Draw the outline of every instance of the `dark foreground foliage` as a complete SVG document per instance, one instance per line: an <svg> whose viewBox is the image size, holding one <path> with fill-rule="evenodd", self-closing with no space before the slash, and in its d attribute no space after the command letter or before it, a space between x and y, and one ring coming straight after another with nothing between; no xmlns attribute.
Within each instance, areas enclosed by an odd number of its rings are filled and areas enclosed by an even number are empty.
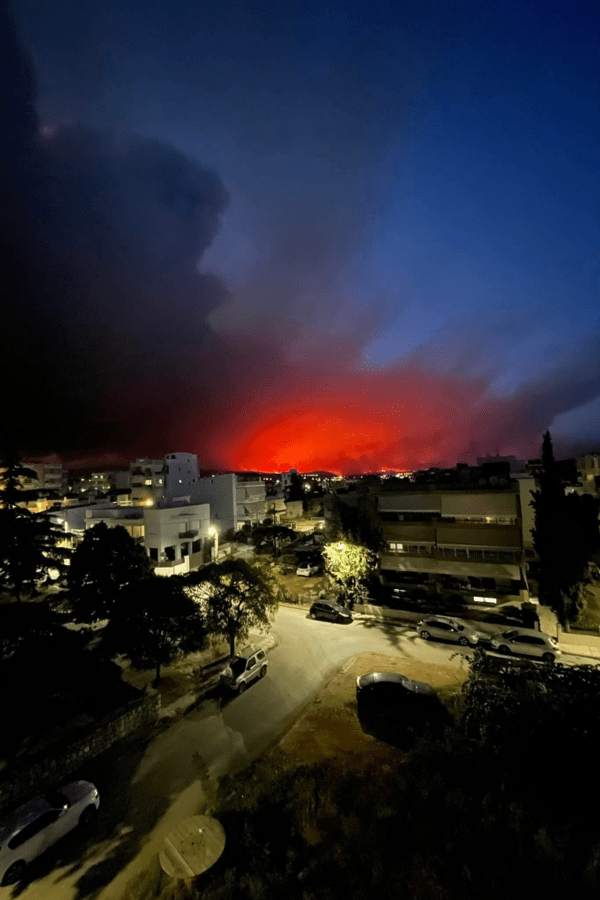
<svg viewBox="0 0 600 900"><path fill-rule="evenodd" d="M465 692L462 720L440 740L423 739L409 755L399 754L389 767L374 766L366 757L362 768L349 773L338 762L290 770L259 762L248 772L223 781L214 813L226 828L227 846L219 862L195 884L169 890L168 896L224 900L261 900L283 897L301 900L360 900L374 897L419 900L505 900L510 896L593 897L600 888L600 824L595 813L600 799L593 763L600 735L600 672L589 667L540 667L490 663L480 654Z"/></svg>

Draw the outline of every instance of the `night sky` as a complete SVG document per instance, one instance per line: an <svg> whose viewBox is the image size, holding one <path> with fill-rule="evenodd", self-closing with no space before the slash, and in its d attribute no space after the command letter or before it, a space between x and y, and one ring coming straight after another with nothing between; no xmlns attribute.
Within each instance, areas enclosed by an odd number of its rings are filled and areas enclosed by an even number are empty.
<svg viewBox="0 0 600 900"><path fill-rule="evenodd" d="M359 471L469 462L486 453L538 456L542 432L549 427L561 455L600 447L599 109L600 9L596 2L380 0L192 0L16 0L12 11L0 0L0 141L3 219L2 403L1 424L27 455L58 455L68 462L104 465L175 451L197 452L202 467Z"/></svg>

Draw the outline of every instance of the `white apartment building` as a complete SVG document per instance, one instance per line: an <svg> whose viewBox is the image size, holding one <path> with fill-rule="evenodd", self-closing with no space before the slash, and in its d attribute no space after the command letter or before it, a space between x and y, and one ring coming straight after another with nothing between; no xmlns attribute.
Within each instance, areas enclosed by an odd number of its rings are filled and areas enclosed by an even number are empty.
<svg viewBox="0 0 600 900"><path fill-rule="evenodd" d="M234 473L226 474L200 479L192 495L193 501L210 504L212 524L218 528L221 534L230 529L237 531L245 525L253 526L262 523L267 516L266 488L263 481L245 481Z"/></svg>
<svg viewBox="0 0 600 900"><path fill-rule="evenodd" d="M79 526L82 512L85 520L85 528L89 529L102 522L109 527L123 526L132 538L143 543L147 553L157 565L157 574L173 574L194 568L206 561L205 546L212 545L212 539L209 535L210 521L210 509L208 504L191 504L186 501L175 502L159 501L153 506L121 507L106 502L84 507L78 511L67 509L60 511L64 518L75 529Z"/></svg>
<svg viewBox="0 0 600 900"><path fill-rule="evenodd" d="M145 517L146 508L142 506L136 507L124 507L107 502L88 506L85 510L85 530L92 528L101 522L105 523L108 527L123 526L132 538L138 541L143 541L145 536Z"/></svg>
<svg viewBox="0 0 600 900"><path fill-rule="evenodd" d="M133 505L152 505L163 497L165 486L165 468L163 459L139 458L130 464L131 501Z"/></svg>
<svg viewBox="0 0 600 900"><path fill-rule="evenodd" d="M205 546L213 541L209 536L210 520L210 508L208 504L176 502L160 504L144 509L145 545L150 558L158 565L157 574L171 574L188 571L205 562Z"/></svg>
<svg viewBox="0 0 600 900"><path fill-rule="evenodd" d="M198 461L196 454L182 453L169 453L164 458L165 486L164 496L166 500L176 500L190 497L199 480Z"/></svg>
<svg viewBox="0 0 600 900"><path fill-rule="evenodd" d="M131 491L131 500L134 505L139 504L150 506L162 500L172 501L190 497L199 480L198 461L196 454L182 453L171 453L160 459L139 458L130 464Z"/></svg>

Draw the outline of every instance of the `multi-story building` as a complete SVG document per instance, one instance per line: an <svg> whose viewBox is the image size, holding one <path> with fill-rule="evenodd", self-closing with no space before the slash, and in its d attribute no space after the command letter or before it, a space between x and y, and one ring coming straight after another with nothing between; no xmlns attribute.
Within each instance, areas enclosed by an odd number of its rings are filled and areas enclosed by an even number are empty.
<svg viewBox="0 0 600 900"><path fill-rule="evenodd" d="M145 537L145 545L150 558L158 564L158 574L171 574L170 570L181 572L194 568L206 561L207 553L212 543L209 533L210 524L210 509L208 504L182 502L163 503L144 509Z"/></svg>
<svg viewBox="0 0 600 900"><path fill-rule="evenodd" d="M266 490L264 482L256 480L246 480L234 473L225 474L200 479L192 494L194 502L206 503L210 505L212 523L223 533L231 529L236 531L245 526L251 527L262 523L267 516Z"/></svg>
<svg viewBox="0 0 600 900"><path fill-rule="evenodd" d="M210 522L210 509L208 504L192 504L186 501L160 501L152 506L122 507L107 503L94 504L83 508L86 530L102 522L109 527L123 526L133 539L143 544L149 556L157 565L157 574L170 574L187 571L205 562L213 542L209 534ZM82 514L72 513L67 509L64 513L64 518L71 522L71 527L78 527Z"/></svg>
<svg viewBox="0 0 600 900"><path fill-rule="evenodd" d="M165 470L164 459L139 458L130 464L131 501L133 505L152 505L164 496L165 484Z"/></svg>
<svg viewBox="0 0 600 900"><path fill-rule="evenodd" d="M600 498L600 453L594 452L578 458L577 461L577 468L582 492L589 493Z"/></svg>
<svg viewBox="0 0 600 900"><path fill-rule="evenodd" d="M133 504L142 504L150 506L162 500L176 500L190 497L199 480L198 461L196 454L180 453L171 453L160 459L139 458L130 465L131 489L131 500Z"/></svg>
<svg viewBox="0 0 600 900"><path fill-rule="evenodd" d="M385 547L380 558L380 575L384 584L412 586L428 593L457 592L469 599L492 602L502 597L527 598L526 566L521 498L526 496L527 485L514 484L502 490L423 489L416 485L400 491L382 492L377 500Z"/></svg>
<svg viewBox="0 0 600 900"><path fill-rule="evenodd" d="M109 503L100 503L88 506L85 511L85 526L87 530L102 522L109 527L122 526L135 541L143 542L145 535L145 507L124 507Z"/></svg>
<svg viewBox="0 0 600 900"><path fill-rule="evenodd" d="M182 453L170 453L164 457L165 486L164 495L165 499L171 501L190 497L199 481L198 460L196 454Z"/></svg>

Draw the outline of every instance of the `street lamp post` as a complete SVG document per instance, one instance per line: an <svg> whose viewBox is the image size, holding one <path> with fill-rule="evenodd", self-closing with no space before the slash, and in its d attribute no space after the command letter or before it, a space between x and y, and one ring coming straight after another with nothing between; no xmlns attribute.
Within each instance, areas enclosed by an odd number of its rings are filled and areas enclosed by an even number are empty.
<svg viewBox="0 0 600 900"><path fill-rule="evenodd" d="M211 561L216 562L218 558L218 543L219 535L218 530L215 526L211 526L208 530L208 534L213 538L213 544L211 548Z"/></svg>

